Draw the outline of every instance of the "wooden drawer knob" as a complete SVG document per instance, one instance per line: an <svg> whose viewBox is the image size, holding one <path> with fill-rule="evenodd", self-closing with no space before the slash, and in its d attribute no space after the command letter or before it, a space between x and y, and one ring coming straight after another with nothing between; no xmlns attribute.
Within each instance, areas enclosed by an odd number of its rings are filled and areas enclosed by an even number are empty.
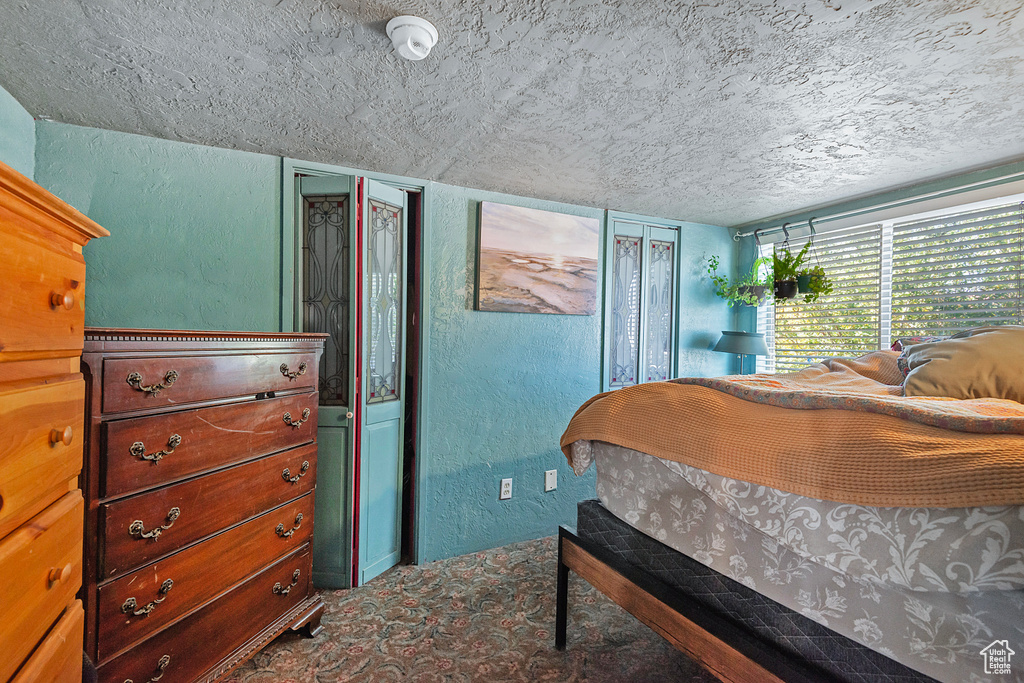
<svg viewBox="0 0 1024 683"><path fill-rule="evenodd" d="M57 584L71 577L73 568L72 564L69 563L59 568L52 568L49 573L48 578L49 583L48 588L51 588Z"/></svg>
<svg viewBox="0 0 1024 683"><path fill-rule="evenodd" d="M73 431L71 426L67 426L63 430L55 429L51 430L49 438L51 445L55 445L58 443L62 443L67 446L71 444L73 436Z"/></svg>
<svg viewBox="0 0 1024 683"><path fill-rule="evenodd" d="M56 292L51 292L50 303L53 308L63 308L67 310L71 310L75 303L75 297L70 291L63 294L60 294Z"/></svg>

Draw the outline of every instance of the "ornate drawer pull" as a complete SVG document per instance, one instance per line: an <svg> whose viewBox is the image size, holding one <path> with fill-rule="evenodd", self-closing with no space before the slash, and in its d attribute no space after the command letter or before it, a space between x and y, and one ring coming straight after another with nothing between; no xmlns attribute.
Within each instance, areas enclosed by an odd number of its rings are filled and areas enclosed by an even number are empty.
<svg viewBox="0 0 1024 683"><path fill-rule="evenodd" d="M159 660L156 669L158 673L149 679L147 683L155 683L162 678L170 662L170 656L165 654ZM133 683L132 679L125 679L125 683Z"/></svg>
<svg viewBox="0 0 1024 683"><path fill-rule="evenodd" d="M289 531L285 531L283 523L279 523L276 528L275 531L277 535L283 538L289 538L300 528L303 517L302 513L298 513L295 518L295 524Z"/></svg>
<svg viewBox="0 0 1024 683"><path fill-rule="evenodd" d="M294 379L299 376L304 375L307 369L307 362L301 362L297 371L289 371L289 366L286 364L281 364L280 369L281 374L288 378L290 380Z"/></svg>
<svg viewBox="0 0 1024 683"><path fill-rule="evenodd" d="M171 386L179 377L178 371L170 370L164 375L163 383L159 383L151 385L142 385L142 377L140 373L136 372L129 374L126 381L131 386L135 389L154 396L162 390Z"/></svg>
<svg viewBox="0 0 1024 683"><path fill-rule="evenodd" d="M296 569L292 575L292 581L290 585L286 586L282 586L280 582L275 583L273 587L272 592L277 595L287 595L293 587L297 585L300 577L300 570Z"/></svg>
<svg viewBox="0 0 1024 683"><path fill-rule="evenodd" d="M290 473L290 469L286 467L282 473L282 478L290 483L296 483L309 469L309 461L303 461L300 467L299 475L291 476Z"/></svg>
<svg viewBox="0 0 1024 683"><path fill-rule="evenodd" d="M166 516L167 524L155 528L147 532L144 531L144 523L140 520L136 520L131 523L129 527L129 532L131 536L141 539L155 539L159 537L163 531L169 529L180 515L180 509L177 507L172 507Z"/></svg>
<svg viewBox="0 0 1024 683"><path fill-rule="evenodd" d="M288 425L294 428L298 428L308 420L310 415L310 409L306 408L302 410L301 419L297 420L292 419L290 412L285 412L283 416L283 421Z"/></svg>
<svg viewBox="0 0 1024 683"><path fill-rule="evenodd" d="M159 462L164 456L172 454L182 441L182 437L177 434L173 434L168 440L167 445L167 449L150 454L145 454L145 447L143 442L135 442L129 447L130 454L140 459L153 462Z"/></svg>
<svg viewBox="0 0 1024 683"><path fill-rule="evenodd" d="M125 614L130 614L134 616L141 616L148 615L155 610L156 606L165 600L168 592L173 588L173 580L167 579L161 585L159 592L160 597L155 599L141 608L137 609L137 600L133 597L129 597L122 606L121 611Z"/></svg>

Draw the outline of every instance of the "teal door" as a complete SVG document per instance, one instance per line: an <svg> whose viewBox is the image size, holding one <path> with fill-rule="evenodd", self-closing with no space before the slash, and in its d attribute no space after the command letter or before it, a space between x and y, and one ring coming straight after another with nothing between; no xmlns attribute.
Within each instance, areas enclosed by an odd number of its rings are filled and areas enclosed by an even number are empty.
<svg viewBox="0 0 1024 683"><path fill-rule="evenodd" d="M401 555L404 407L404 385L407 237L407 193L376 181L362 179L361 206L362 275L361 280L361 338L360 353L359 448L356 458L359 499L358 512L358 563L356 575L360 585L398 563Z"/></svg>
<svg viewBox="0 0 1024 683"><path fill-rule="evenodd" d="M359 264L352 226L356 224L355 179L348 176L296 177L296 225L301 227L301 255L298 265L301 299L296 308L296 328L308 332L328 333L319 373L318 473L314 515L313 576L315 586L346 589L352 585L353 455L353 413L355 409L356 307L353 301Z"/></svg>

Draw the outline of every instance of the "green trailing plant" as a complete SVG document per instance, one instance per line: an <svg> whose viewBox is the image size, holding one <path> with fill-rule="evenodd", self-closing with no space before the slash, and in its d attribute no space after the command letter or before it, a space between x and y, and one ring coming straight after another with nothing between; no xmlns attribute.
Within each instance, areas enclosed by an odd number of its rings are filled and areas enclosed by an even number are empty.
<svg viewBox="0 0 1024 683"><path fill-rule="evenodd" d="M804 302L811 303L817 301L820 296L831 294L834 288L832 281L827 276L824 269L819 265L803 271L809 276L808 291L804 298Z"/></svg>
<svg viewBox="0 0 1024 683"><path fill-rule="evenodd" d="M756 259L747 273L735 281L730 281L728 277L717 272L720 264L718 256L711 256L708 260L707 272L715 289L716 295L726 300L730 307L737 304L756 306L763 300L774 279L772 271L772 259L764 256Z"/></svg>

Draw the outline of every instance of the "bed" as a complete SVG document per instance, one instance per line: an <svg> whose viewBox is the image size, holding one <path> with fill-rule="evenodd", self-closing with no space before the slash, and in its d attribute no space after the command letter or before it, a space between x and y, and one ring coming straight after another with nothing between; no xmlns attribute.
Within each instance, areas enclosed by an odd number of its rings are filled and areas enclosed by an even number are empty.
<svg viewBox="0 0 1024 683"><path fill-rule="evenodd" d="M952 681L1024 681L1024 649L1008 674L987 674L985 649L1024 647L1024 405L1008 399L905 398L896 353L882 351L853 360L830 359L798 373L681 380L644 385L594 397L578 411L562 439L562 448L577 474L596 466L598 500L581 504L576 528L560 530L558 645L565 642L564 578L571 568L726 680Z"/></svg>

